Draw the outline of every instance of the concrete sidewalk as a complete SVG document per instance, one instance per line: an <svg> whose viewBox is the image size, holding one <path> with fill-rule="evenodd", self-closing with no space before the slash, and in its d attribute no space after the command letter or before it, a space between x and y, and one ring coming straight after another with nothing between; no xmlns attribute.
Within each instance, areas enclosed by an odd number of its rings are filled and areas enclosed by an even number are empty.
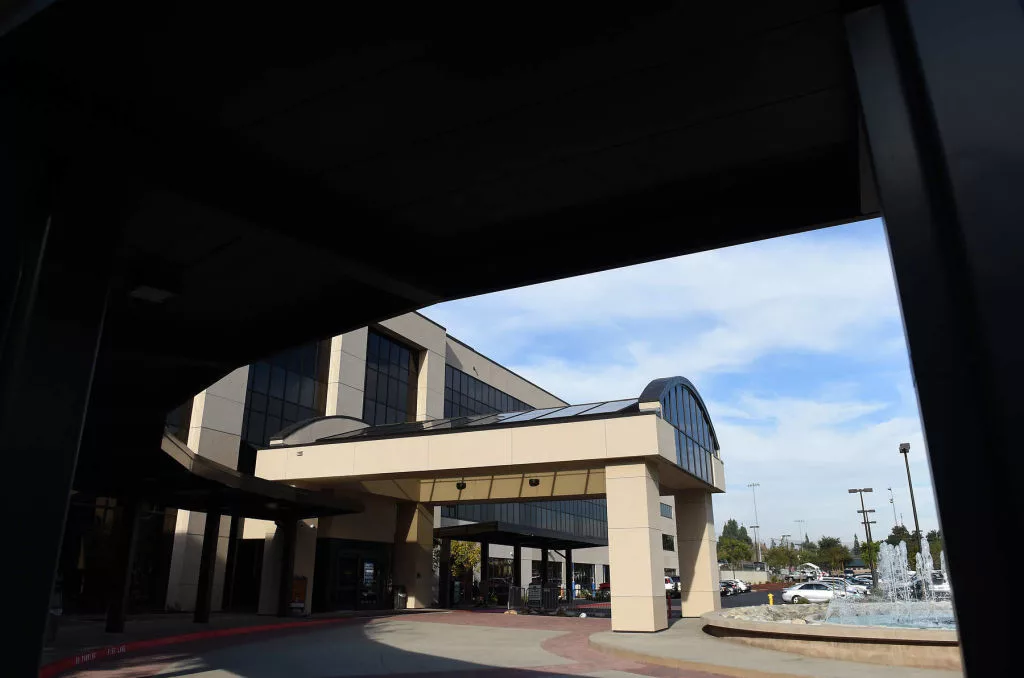
<svg viewBox="0 0 1024 678"><path fill-rule="evenodd" d="M640 634L601 632L590 636L590 646L603 652L622 658L671 667L746 678L809 676L817 678L865 678L956 678L962 675L958 672L831 660L756 648L743 644L713 637L703 632L703 622L699 619L676 620L669 629L655 634Z"/></svg>
<svg viewBox="0 0 1024 678"><path fill-rule="evenodd" d="M43 666L56 660L99 648L140 641L181 636L228 629L253 629L283 625L291 625L336 619L430 613L443 614L448 611L429 609L395 610L341 612L305 617L280 617L251 614L213 613L208 623L198 624L192 621L193 613L157 613L133 616L128 619L124 633L105 633L105 620L101 617L65 617L61 621L55 641L44 649L42 660Z"/></svg>

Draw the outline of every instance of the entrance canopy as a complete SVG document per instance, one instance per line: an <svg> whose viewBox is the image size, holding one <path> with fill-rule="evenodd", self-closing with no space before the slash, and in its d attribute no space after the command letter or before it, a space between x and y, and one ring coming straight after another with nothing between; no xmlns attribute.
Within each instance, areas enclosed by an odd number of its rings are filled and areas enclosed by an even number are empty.
<svg viewBox="0 0 1024 678"><path fill-rule="evenodd" d="M554 550L573 549L607 546L607 539L571 535L562 532L497 521L447 526L434 529L434 537L441 539L445 538L466 541L486 542L492 544L497 544Z"/></svg>
<svg viewBox="0 0 1024 678"><path fill-rule="evenodd" d="M94 482L87 487L86 494L136 500L183 509L273 520L280 518L296 519L363 512L363 504L351 498L345 498L248 475L197 454L173 436L165 434L161 440L162 455L151 459L151 463L159 460L159 465L149 477L138 478L129 484L114 476L108 483Z"/></svg>
<svg viewBox="0 0 1024 678"><path fill-rule="evenodd" d="M338 493L371 493L430 504L599 497L605 495L606 466L641 460L657 468L662 494L695 489L724 492L724 470L710 418L692 383L680 376L652 381L639 398L509 413L492 413L447 419L370 427L345 417L312 419L287 429L274 439L270 448L258 451L256 473L261 477L312 489L330 489Z"/></svg>

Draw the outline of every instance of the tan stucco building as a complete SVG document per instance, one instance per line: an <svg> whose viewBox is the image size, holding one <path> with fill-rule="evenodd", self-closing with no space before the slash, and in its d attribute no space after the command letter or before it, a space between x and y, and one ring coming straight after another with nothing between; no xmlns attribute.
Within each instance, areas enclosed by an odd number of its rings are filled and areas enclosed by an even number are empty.
<svg viewBox="0 0 1024 678"><path fill-rule="evenodd" d="M719 599L711 495L724 490L723 467L712 425L694 385L681 378L655 380L642 394L616 401L572 406L448 335L445 328L414 312L238 369L196 396L177 421L177 434L197 454L263 478L358 501L362 512L301 521L281 534L280 524L256 519L221 519L213 586L213 608L248 606L273 614L280 599L281 562L290 560L295 571L291 603L297 614L361 607L390 607L393 591L404 587L411 607L451 603L451 585L434 564L435 537L441 538L443 563L452 533L483 542L489 556L476 575L483 587L502 577L522 586L538 580L595 591L615 573L611 589L613 628L649 632L665 627L664 575L679 573L684 616L717 608ZM167 608L187 610L194 604L205 516L177 510L166 597ZM531 548L538 535L565 548Z"/></svg>

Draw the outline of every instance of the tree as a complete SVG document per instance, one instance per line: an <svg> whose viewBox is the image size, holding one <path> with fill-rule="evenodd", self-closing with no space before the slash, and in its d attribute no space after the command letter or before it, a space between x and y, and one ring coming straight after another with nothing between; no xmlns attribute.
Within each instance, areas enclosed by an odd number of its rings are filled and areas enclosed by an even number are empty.
<svg viewBox="0 0 1024 678"><path fill-rule="evenodd" d="M895 546L901 541L905 541L909 543L911 540L911 533L904 525L897 525L892 528L890 535L884 540L889 544Z"/></svg>
<svg viewBox="0 0 1024 678"><path fill-rule="evenodd" d="M730 537L721 538L718 543L718 559L727 561L732 566L734 577L737 563L741 563L752 558L752 549L750 544L736 537Z"/></svg>
<svg viewBox="0 0 1024 678"><path fill-rule="evenodd" d="M885 541L889 544L894 546L898 545L900 541L906 542L907 547L908 562L912 570L915 567L916 555L920 550L921 534L916 531L912 534L904 525L898 525L893 527L891 532Z"/></svg>
<svg viewBox="0 0 1024 678"><path fill-rule="evenodd" d="M842 569L845 562L850 559L850 555L849 551L841 542L839 538L822 536L818 543L818 555L821 562L828 565L831 571L835 572Z"/></svg>
<svg viewBox="0 0 1024 678"><path fill-rule="evenodd" d="M870 542L866 541L861 547L861 551L860 555L869 568L874 568L877 564L877 558L881 542Z"/></svg>
<svg viewBox="0 0 1024 678"><path fill-rule="evenodd" d="M734 538L747 543L752 545L752 541L745 527L739 525L739 523L734 519L729 519L723 527L721 537L722 539L729 538Z"/></svg>
<svg viewBox="0 0 1024 678"><path fill-rule="evenodd" d="M861 546L859 540L858 535L855 534L852 550L852 556L860 556L861 552Z"/></svg>
<svg viewBox="0 0 1024 678"><path fill-rule="evenodd" d="M764 552L765 563L771 568L778 570L796 565L797 560L795 551L791 545L783 544L777 545L773 542L772 546Z"/></svg>
<svg viewBox="0 0 1024 678"><path fill-rule="evenodd" d="M459 577L463 577L468 573L472 572L480 561L481 552L479 543L452 540L451 545L451 571L454 576Z"/></svg>

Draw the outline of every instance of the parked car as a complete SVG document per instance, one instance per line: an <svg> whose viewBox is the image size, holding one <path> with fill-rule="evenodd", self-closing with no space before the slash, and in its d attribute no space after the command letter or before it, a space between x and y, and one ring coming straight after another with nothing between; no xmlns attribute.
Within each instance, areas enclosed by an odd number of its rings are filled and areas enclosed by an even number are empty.
<svg viewBox="0 0 1024 678"><path fill-rule="evenodd" d="M848 595L845 590L839 590L833 586L825 582L815 581L803 583L786 589L782 593L782 601L789 603L818 602L826 602L831 600L835 597L844 597Z"/></svg>
<svg viewBox="0 0 1024 678"><path fill-rule="evenodd" d="M750 591L750 585L746 582L736 579L727 579L722 581L724 581L733 585L740 593L744 593Z"/></svg>
<svg viewBox="0 0 1024 678"><path fill-rule="evenodd" d="M677 577L667 575L664 577L665 581L665 590L670 593L672 597L676 597L680 596L680 591L679 578Z"/></svg>
<svg viewBox="0 0 1024 678"><path fill-rule="evenodd" d="M720 581L720 595L725 596L730 596L738 594L738 590L734 585L727 581Z"/></svg>
<svg viewBox="0 0 1024 678"><path fill-rule="evenodd" d="M942 570L932 570L932 590L936 597L940 599L949 599L951 596L951 587Z"/></svg>
<svg viewBox="0 0 1024 678"><path fill-rule="evenodd" d="M862 584L853 582L853 581L837 577L823 577L821 581L840 586L849 593L865 595L869 592L869 588Z"/></svg>

